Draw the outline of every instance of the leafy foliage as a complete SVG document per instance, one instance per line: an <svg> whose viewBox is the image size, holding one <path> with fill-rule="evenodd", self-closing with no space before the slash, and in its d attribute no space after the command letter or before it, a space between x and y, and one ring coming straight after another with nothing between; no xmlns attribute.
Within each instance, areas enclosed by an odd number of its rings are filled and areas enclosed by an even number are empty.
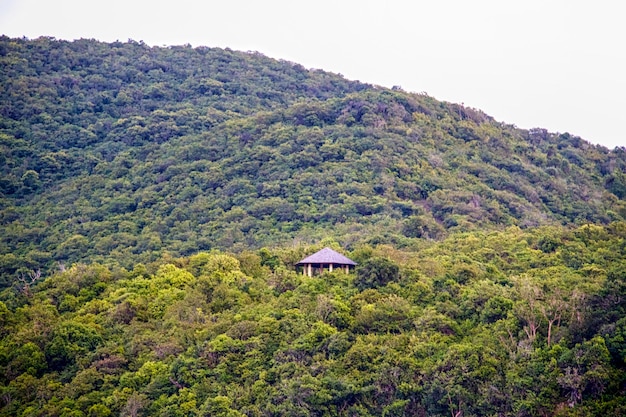
<svg viewBox="0 0 626 417"><path fill-rule="evenodd" d="M0 37L0 416L212 415L225 416L532 415L576 416L625 414L626 320L626 251L625 149L609 150L573 136L501 124L481 112L421 95L375 87L258 54L189 46L158 48L136 42L58 41L47 37L33 40ZM295 262L325 246L348 249L359 266L356 275L337 270L312 278L296 273Z"/></svg>
<svg viewBox="0 0 626 417"><path fill-rule="evenodd" d="M132 268L135 263L149 263L165 255L184 256L210 249L235 250L281 245L292 240L313 243L330 234L350 248L365 241L407 247L419 245L419 239L441 239L451 232L560 224L606 223L625 218L623 183L626 158L623 149L608 150L567 134L552 134L540 129L523 130L497 122L480 111L436 100L429 96L379 88L257 54L201 47L150 47L140 42L59 41L49 38L30 40L1 37L0 42L0 251L1 286L10 285L16 272L40 269L49 272L61 264L90 260Z"/></svg>
<svg viewBox="0 0 626 417"><path fill-rule="evenodd" d="M357 275L336 271L312 278L294 273L293 259L317 249L307 246L231 254L216 251L163 260L131 270L110 270L99 265L76 265L35 285L29 296L7 289L2 293L0 355L0 415L221 415L244 416L297 415L342 416L358 415L509 416L532 415L621 415L624 410L624 298L624 275L611 272L624 269L626 222L602 226L584 226L570 230L558 226L524 231L514 226L500 232L472 232L456 234L415 251L398 250L386 245L360 247L348 256L360 259L363 269ZM568 248L576 248L585 263L569 265ZM365 288L360 282L371 277L376 285ZM261 263L271 258L273 270Z"/></svg>
<svg viewBox="0 0 626 417"><path fill-rule="evenodd" d="M374 288L381 287L399 278L399 268L391 260L384 258L370 258L358 267L355 282L356 287L362 290L369 288Z"/></svg>

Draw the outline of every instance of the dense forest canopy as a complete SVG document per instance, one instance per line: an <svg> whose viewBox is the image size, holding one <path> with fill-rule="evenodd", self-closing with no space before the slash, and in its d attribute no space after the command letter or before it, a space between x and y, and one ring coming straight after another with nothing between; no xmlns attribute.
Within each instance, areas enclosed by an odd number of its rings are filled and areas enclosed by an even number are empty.
<svg viewBox="0 0 626 417"><path fill-rule="evenodd" d="M152 47L136 41L105 43L92 40L0 39L0 415L106 416L110 415L215 416L423 416L626 415L624 362L626 358L626 149L610 150L566 133L519 129L496 120L478 110L413 93L369 85L250 52L192 46ZM359 262L355 275L335 271L313 279L296 274L294 263L327 244Z"/></svg>
<svg viewBox="0 0 626 417"><path fill-rule="evenodd" d="M133 261L150 262L165 254L187 256L200 250L257 248L296 241L311 243L330 233L348 247L363 241L410 246L419 238L439 239L450 232L559 224L606 223L626 217L625 149L608 150L567 134L552 134L541 129L523 130L497 122L480 111L438 101L426 95L373 87L321 71L310 71L294 63L272 60L260 54L201 47L152 47L136 42L106 44L91 40L68 42L45 38L31 40L0 38L0 221L2 225L0 271L6 278L21 268L42 268L90 259L131 267Z"/></svg>
<svg viewBox="0 0 626 417"><path fill-rule="evenodd" d="M213 251L136 266L131 270L111 270L99 264L77 264L30 287L27 279L13 291L4 291L0 305L0 416L380 416L623 416L626 412L625 378L626 342L626 222L606 226L586 225L567 232L562 226L522 230L514 226L500 232L469 232L455 234L416 253L384 245L362 246L348 254L362 265L355 275L336 270L311 279L292 270L294 261L322 246L228 253ZM323 241L340 250L335 241Z"/></svg>

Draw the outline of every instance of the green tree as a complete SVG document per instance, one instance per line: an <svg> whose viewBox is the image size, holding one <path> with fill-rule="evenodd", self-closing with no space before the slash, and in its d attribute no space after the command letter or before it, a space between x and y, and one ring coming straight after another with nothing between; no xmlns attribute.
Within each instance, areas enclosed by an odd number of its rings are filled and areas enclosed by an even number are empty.
<svg viewBox="0 0 626 417"><path fill-rule="evenodd" d="M367 260L358 266L356 277L354 281L355 286L360 290L364 290L368 288L376 288L381 287L391 282L397 281L399 278L399 267L392 261L390 259L378 257L374 257Z"/></svg>

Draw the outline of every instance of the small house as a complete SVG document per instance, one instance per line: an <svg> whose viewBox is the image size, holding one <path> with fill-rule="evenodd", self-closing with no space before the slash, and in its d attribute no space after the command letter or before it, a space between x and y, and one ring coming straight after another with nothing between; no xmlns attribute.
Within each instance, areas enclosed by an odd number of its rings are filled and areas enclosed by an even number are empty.
<svg viewBox="0 0 626 417"><path fill-rule="evenodd" d="M358 264L341 254L327 247L303 259L296 264L296 266L303 266L303 275L311 276L323 273L326 268L330 272L336 269L340 269L347 273Z"/></svg>

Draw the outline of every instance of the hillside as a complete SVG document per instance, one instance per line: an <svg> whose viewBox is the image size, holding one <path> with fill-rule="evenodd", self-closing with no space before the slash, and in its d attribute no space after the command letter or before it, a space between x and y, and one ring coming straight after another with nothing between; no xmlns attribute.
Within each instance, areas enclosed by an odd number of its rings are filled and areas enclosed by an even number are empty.
<svg viewBox="0 0 626 417"><path fill-rule="evenodd" d="M269 59L259 54L207 48L176 47L158 48L135 42L106 44L90 40L67 42L44 38L32 40L1 38L0 43L1 68L0 117L2 254L0 270L5 277L24 267L29 269L89 259L123 262L157 260L165 251L176 257L214 248L244 249L295 241L312 242L330 234L348 246L364 240L410 246L415 238L439 238L452 231L611 221L625 218L626 157L622 149L610 151L566 134L555 135L540 129L527 131L497 122L481 112L421 95L373 87L320 71L309 71L296 64Z"/></svg>
<svg viewBox="0 0 626 417"><path fill-rule="evenodd" d="M204 47L150 47L140 42L59 41L48 38L31 40L0 37L0 416L451 416L620 416L626 414L626 243L626 152L622 147L611 151L569 134L522 129L497 121L480 111L417 94L347 80L341 76L252 53ZM296 274L293 264L327 244L358 262L355 273L334 272L311 278Z"/></svg>
<svg viewBox="0 0 626 417"><path fill-rule="evenodd" d="M293 262L321 247L303 247L229 255L217 251L162 261L151 266L137 265L130 271L112 271L101 265L75 265L33 286L20 284L15 291L0 293L0 416L216 416L220 417L321 416L504 416L617 417L626 414L626 342L626 284L626 222L603 227L586 225L568 232L560 227L523 231L514 226L502 232L456 234L419 252L400 251L388 246L362 247L348 254L360 264L356 275L337 271L309 279L290 270Z"/></svg>

